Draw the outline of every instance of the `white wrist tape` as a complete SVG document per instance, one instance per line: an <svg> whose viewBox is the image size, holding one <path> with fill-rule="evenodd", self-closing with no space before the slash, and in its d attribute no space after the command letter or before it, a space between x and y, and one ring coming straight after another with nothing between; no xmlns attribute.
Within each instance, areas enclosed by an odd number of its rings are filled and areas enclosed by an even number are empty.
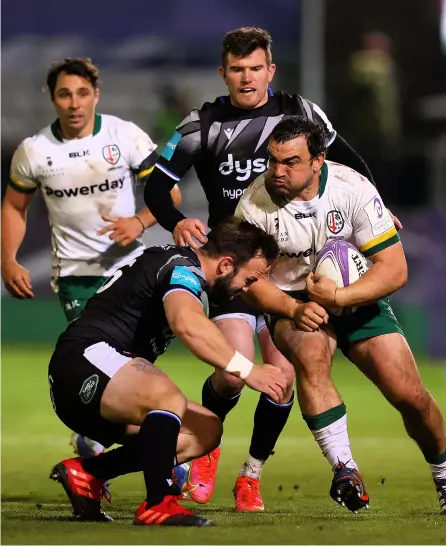
<svg viewBox="0 0 446 546"><path fill-rule="evenodd" d="M238 376L242 379L246 379L253 367L255 365L236 350L235 354L229 362L225 369L228 372Z"/></svg>

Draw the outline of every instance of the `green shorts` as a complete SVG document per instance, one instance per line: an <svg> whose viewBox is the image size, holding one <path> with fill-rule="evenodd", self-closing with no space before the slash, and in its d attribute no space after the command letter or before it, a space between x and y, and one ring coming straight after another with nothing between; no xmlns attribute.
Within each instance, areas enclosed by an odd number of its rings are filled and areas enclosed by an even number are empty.
<svg viewBox="0 0 446 546"><path fill-rule="evenodd" d="M393 333L399 333L404 336L403 330L395 316L387 298L367 306L359 307L353 314L338 317L330 314L329 323L333 326L337 336L337 347L347 356L352 345L356 342L386 334ZM274 340L274 330L277 323L282 317L276 316L265 315L266 321L273 340ZM290 296L303 301L309 301L306 292L287 292Z"/></svg>
<svg viewBox="0 0 446 546"><path fill-rule="evenodd" d="M67 276L52 279L52 286L58 297L68 322L70 322L79 316L79 315L84 308L87 302L95 293L105 281L109 277L95 276Z"/></svg>

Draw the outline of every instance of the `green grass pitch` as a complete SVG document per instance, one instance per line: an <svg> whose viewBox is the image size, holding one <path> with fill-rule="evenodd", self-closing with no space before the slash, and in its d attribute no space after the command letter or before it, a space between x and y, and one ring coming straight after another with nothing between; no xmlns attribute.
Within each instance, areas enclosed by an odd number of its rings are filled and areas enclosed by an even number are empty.
<svg viewBox="0 0 446 546"><path fill-rule="evenodd" d="M215 520L216 527L208 529L141 528L132 526L133 512L144 497L142 474L115 479L112 484L113 503L104 507L116 519L114 524L86 524L70 521L71 510L61 486L47 479L52 464L70 455L68 432L53 413L48 394L47 367L51 348L9 348L2 350L2 544L446 544L446 517L438 516L438 503L428 468L413 442L407 438L398 414L387 403L376 389L350 363L339 357L334 364L333 375L348 407L350 437L355 458L359 464L371 497L371 509L354 515L333 503L328 494L331 478L330 469L301 418L297 404L272 457L263 471L262 490L266 511L262 514L234 514L232 488L248 448L257 393L246 390L240 402L226 420L221 461L214 498L207 506L194 506L196 511ZM173 349L159 360L159 365L174 378L190 398L199 401L203 381L211 370L182 350ZM420 369L426 384L446 413L446 367L421 363Z"/></svg>

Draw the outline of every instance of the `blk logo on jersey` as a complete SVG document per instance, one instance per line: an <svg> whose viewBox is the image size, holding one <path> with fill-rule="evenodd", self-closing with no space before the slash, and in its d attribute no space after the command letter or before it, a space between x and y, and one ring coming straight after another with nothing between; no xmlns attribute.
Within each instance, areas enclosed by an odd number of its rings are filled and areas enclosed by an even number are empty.
<svg viewBox="0 0 446 546"><path fill-rule="evenodd" d="M83 150L85 151L77 152L70 152L69 154L69 158L80 158L91 154L89 150Z"/></svg>
<svg viewBox="0 0 446 546"><path fill-rule="evenodd" d="M104 147L103 146L102 152L104 159L109 163L113 165L117 164L120 158L120 151L118 146L114 144L110 145L108 145Z"/></svg>
<svg viewBox="0 0 446 546"><path fill-rule="evenodd" d="M238 160L234 161L233 154L228 154L228 161L222 162L219 166L219 171L222 175L226 176L231 174L235 171L237 173L236 180L242 181L246 181L250 179L252 172L257 173L262 173L266 171L267 167L266 159L262 158L258 158L253 160L249 159L245 161L246 165L242 165L242 162Z"/></svg>
<svg viewBox="0 0 446 546"><path fill-rule="evenodd" d="M300 220L310 218L315 218L316 216L316 212L312 212L310 213L297 213L294 215L296 220Z"/></svg>
<svg viewBox="0 0 446 546"><path fill-rule="evenodd" d="M330 210L327 215L327 226L330 232L337 234L341 232L344 226L344 220L340 212L336 210Z"/></svg>

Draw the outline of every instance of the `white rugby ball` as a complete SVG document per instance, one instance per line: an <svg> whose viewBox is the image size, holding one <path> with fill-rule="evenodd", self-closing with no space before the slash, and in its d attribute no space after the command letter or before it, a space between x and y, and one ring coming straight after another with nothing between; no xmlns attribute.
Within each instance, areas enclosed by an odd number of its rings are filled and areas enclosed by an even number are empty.
<svg viewBox="0 0 446 546"><path fill-rule="evenodd" d="M314 272L326 276L334 281L339 288L347 286L357 281L368 269L366 258L362 255L356 247L344 240L334 240L326 243L322 249L318 253ZM353 307L349 308L339 308L327 309L328 312L334 315L339 316L354 312L358 308Z"/></svg>

